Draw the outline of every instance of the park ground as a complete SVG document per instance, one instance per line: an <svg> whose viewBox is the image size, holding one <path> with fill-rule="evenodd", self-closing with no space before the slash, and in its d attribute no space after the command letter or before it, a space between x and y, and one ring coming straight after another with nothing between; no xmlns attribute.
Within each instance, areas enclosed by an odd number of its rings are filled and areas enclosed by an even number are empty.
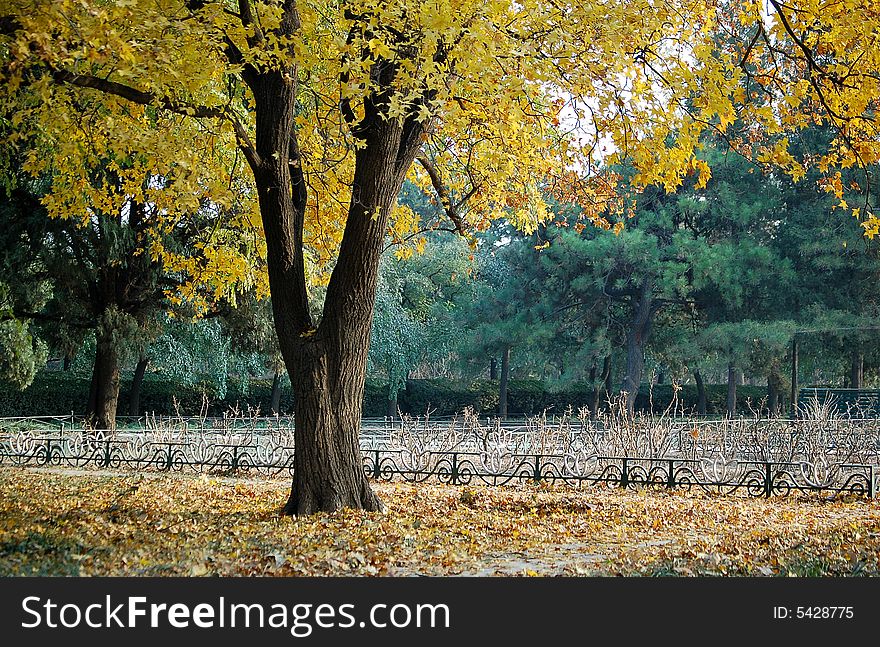
<svg viewBox="0 0 880 647"><path fill-rule="evenodd" d="M290 486L286 480L246 480L207 476L0 467L0 575L168 576L352 576L470 575L479 576L693 576L716 575L781 576L880 575L880 501L861 498L795 494L768 499L676 492L539 486L505 487L455 487L433 484L380 483L375 486L387 508L383 514L349 510L297 519L278 516Z"/></svg>

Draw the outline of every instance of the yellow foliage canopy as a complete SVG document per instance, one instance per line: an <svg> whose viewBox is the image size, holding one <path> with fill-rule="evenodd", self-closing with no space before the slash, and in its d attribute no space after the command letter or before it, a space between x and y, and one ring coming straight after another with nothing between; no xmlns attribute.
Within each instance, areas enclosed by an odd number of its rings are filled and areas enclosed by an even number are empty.
<svg viewBox="0 0 880 647"><path fill-rule="evenodd" d="M304 242L310 281L322 282L338 251L352 197L353 154L360 142L356 126L368 100L382 99L387 120L414 115L429 127L410 179L432 191L459 231L485 228L492 219L505 218L526 232L553 215L547 195L580 204L584 218L604 226L621 208L610 164L627 160L636 170L635 182L675 188L690 174L704 186L712 172L697 156L705 132L729 135L735 149L761 163L776 165L798 181L810 167L825 173L824 187L843 198L836 172L852 166L868 171L880 158L875 112L880 91L880 8L870 0L719 1L675 0L600 0L593 2L525 0L308 0L217 2L170 0L6 0L0 40L3 92L0 108L12 132L9 143L39 140L27 167L36 174L50 169L56 179L46 204L54 214L77 213L115 199L106 186L88 182L88 170L106 156L138 160L122 194L144 192L137 180L147 173L174 180L142 198L160 204L168 227L178 214L207 200L231 208L243 228L259 232L252 181L239 154L254 140L254 98L241 78L247 66L296 76L299 96L295 125L308 192ZM832 127L837 136L825 152L807 160L792 155L791 137L816 123ZM217 261L203 278L219 287L235 280L247 281L247 263L212 239ZM397 209L388 228L393 241L423 245L419 219L408 209ZM870 236L878 230L869 195L856 211ZM377 63L397 66L393 82L386 88L376 75ZM154 249L172 265L191 272L170 250ZM299 22L292 38L280 25L292 16Z"/></svg>

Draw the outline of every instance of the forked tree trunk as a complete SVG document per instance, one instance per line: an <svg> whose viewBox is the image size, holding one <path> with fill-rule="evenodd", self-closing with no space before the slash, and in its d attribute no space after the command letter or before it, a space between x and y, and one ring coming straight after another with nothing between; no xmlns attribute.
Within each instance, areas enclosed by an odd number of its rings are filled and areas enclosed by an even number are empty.
<svg viewBox="0 0 880 647"><path fill-rule="evenodd" d="M499 384L499 418L506 419L508 412L508 390L510 371L510 356L511 348L509 345L504 347L502 353L501 370Z"/></svg>
<svg viewBox="0 0 880 647"><path fill-rule="evenodd" d="M119 374L118 347L112 331L105 332L99 331L97 339L95 359L86 414L86 418L92 428L100 430L114 430L116 426L116 417L118 402L120 381Z"/></svg>
<svg viewBox="0 0 880 647"><path fill-rule="evenodd" d="M140 415L140 400L145 372L149 362L148 357L140 357L135 369L131 385L129 396L129 415L136 417Z"/></svg>
<svg viewBox="0 0 880 647"><path fill-rule="evenodd" d="M295 64L285 69L259 69L244 61L241 76L254 93L255 137L252 145L243 138L239 143L254 174L266 243L268 273L274 321L282 356L291 380L295 406L294 459L293 483L283 513L301 515L350 507L376 511L382 507L367 481L360 451L359 438L367 358L380 257L389 214L407 174L421 146L428 121L419 120L420 110L415 108L402 119L387 116L398 69L397 63L381 60L371 64L370 77L375 89L356 108L343 98L339 108L358 144L355 151L351 198L337 260L328 284L320 323L316 327L311 316L305 278L304 233L307 190L295 124L298 70ZM296 3L284 3L277 32L295 42L301 26ZM427 88L419 100L426 106L436 94ZM445 60L445 54L438 50L437 62ZM252 21L251 16L243 13L243 21ZM233 58L241 55L231 47Z"/></svg>
<svg viewBox="0 0 880 647"><path fill-rule="evenodd" d="M292 96L284 114L276 114L278 87L269 87L264 95L256 82L258 148L267 144L269 151L260 154L267 172L257 184L266 238L274 316L281 350L291 379L295 402L294 473L290 495L283 511L287 514L303 515L349 507L375 511L383 509L365 476L359 442L365 377L379 262L388 216L420 144L421 125L380 118L371 104L363 121L362 146L356 150L352 197L338 259L327 287L322 320L317 328L312 325L305 288L302 234L306 187L300 173L294 134L280 135L283 142L291 141L288 154L269 159L279 148L271 131L292 122L294 101ZM290 84L282 89L285 93L292 91L289 79L268 79L267 84Z"/></svg>
<svg viewBox="0 0 880 647"><path fill-rule="evenodd" d="M699 370L694 370L693 375L695 380L697 393L697 411L698 415L706 415L707 411L707 399L705 385L701 374Z"/></svg>

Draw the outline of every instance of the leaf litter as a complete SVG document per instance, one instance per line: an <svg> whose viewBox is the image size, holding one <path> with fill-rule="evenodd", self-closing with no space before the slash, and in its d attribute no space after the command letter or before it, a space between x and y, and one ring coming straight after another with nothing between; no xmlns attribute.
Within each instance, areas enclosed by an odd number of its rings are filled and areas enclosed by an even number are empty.
<svg viewBox="0 0 880 647"><path fill-rule="evenodd" d="M242 480L202 475L112 473L12 467L0 469L0 575L145 576L657 576L830 576L877 575L880 558L880 502L863 498L805 494L763 500L678 491L628 490L594 487L577 490L562 486L462 487L434 484L378 483L374 486L388 509L383 514L346 510L300 518L281 517L278 513L290 488L287 479Z"/></svg>

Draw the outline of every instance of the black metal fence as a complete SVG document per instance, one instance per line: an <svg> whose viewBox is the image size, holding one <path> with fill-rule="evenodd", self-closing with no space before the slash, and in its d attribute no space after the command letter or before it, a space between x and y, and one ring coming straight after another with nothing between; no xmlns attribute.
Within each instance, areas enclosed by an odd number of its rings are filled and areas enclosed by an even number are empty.
<svg viewBox="0 0 880 647"><path fill-rule="evenodd" d="M655 456L602 454L596 451L597 442L552 443L553 451L536 451L534 439L524 444L483 436L481 443L463 443L460 437L456 448L434 448L417 433L408 438L369 438L362 448L365 474L376 481L437 482L453 485L481 485L498 486L531 483L546 483L571 486L645 487L770 497L798 492L848 493L873 498L878 486L876 462L835 461L835 446L809 460L789 452L780 458L760 459L742 449L724 454L715 442L684 447L685 439L696 441L697 437L677 432L678 447L669 444L674 455ZM293 471L293 432L289 429L238 431L195 430L123 432L110 434L56 429L0 430L0 466L48 466L72 468L205 473L229 476L288 477ZM524 452L516 449L527 445L532 448Z"/></svg>

